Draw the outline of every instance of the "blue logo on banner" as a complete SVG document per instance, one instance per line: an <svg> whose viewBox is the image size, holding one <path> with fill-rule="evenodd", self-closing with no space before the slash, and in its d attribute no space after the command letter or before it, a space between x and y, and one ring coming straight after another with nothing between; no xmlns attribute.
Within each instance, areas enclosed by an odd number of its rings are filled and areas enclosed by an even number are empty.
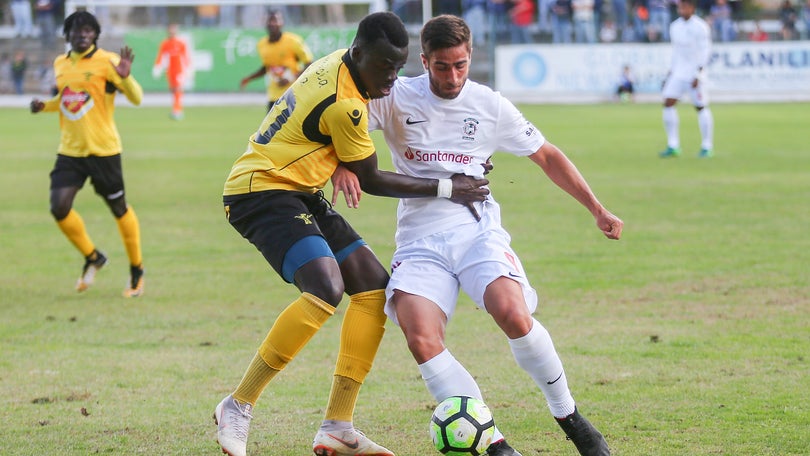
<svg viewBox="0 0 810 456"><path fill-rule="evenodd" d="M538 54L531 52L525 52L518 55L514 60L513 71L515 79L524 86L533 87L541 84L544 80L546 76L546 66L542 57Z"/></svg>

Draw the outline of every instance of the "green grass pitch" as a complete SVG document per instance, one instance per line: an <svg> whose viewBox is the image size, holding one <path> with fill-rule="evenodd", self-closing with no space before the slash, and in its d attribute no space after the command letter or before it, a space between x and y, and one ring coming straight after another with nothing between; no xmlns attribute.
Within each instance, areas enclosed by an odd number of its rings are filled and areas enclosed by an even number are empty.
<svg viewBox="0 0 810 456"><path fill-rule="evenodd" d="M690 107L680 104L683 156L662 161L656 155L665 145L659 105L520 106L529 118L574 161L602 202L625 221L624 237L618 243L604 238L585 209L556 187L529 160L496 153L491 188L503 207L504 223L542 301L537 316L551 332L581 411L604 432L616 456L714 455L806 455L810 450L810 171L809 104L715 104L716 158L698 159L697 117ZM48 211L48 176L59 140L57 115L29 115L24 107L0 109L1 206L0 215L0 453L7 455L167 454L184 455L219 454L211 414L218 401L235 387L277 313L298 295L296 290L278 279L259 254L225 222L220 198L223 180L265 111L259 98L253 107L190 107L183 122L170 122L167 108L119 108L116 116L123 140L127 196L140 218L147 280L145 296L130 301L120 297L129 268L113 218L88 183L75 202L95 242L111 259L91 290L80 295L72 290L83 261L57 228ZM505 339L490 320L464 297L448 332L448 345L478 380L498 425L523 456L577 454L550 417L542 395L513 361ZM343 313L341 309L259 399L247 451L249 455L307 455L327 402ZM356 410L355 425L401 456L434 455L427 428L433 404L398 328L390 323L373 370L365 384ZM339 206L386 264L392 252L396 201L365 195L358 211ZM382 166L391 169L387 153L377 134Z"/></svg>

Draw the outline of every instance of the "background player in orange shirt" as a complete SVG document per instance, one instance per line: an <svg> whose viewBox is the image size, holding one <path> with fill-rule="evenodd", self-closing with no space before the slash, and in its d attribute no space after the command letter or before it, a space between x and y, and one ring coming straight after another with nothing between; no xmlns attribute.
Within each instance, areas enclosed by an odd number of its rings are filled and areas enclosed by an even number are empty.
<svg viewBox="0 0 810 456"><path fill-rule="evenodd" d="M262 66L253 73L243 78L240 84L242 90L251 80L261 77L266 76L268 103L267 107L268 113L272 106L284 93L295 80L312 61L313 57L311 52L301 37L293 33L281 31L285 21L282 14L279 10L270 10L266 22L268 37L259 41L257 45L257 52L262 62Z"/></svg>
<svg viewBox="0 0 810 456"><path fill-rule="evenodd" d="M177 37L178 24L170 24L168 27L168 37L162 41L153 68L153 77L158 78L164 68L166 71L166 75L169 88L173 95L173 103L171 117L176 120L182 119L183 115L182 97L183 95L183 86L190 63L187 47L184 41Z"/></svg>

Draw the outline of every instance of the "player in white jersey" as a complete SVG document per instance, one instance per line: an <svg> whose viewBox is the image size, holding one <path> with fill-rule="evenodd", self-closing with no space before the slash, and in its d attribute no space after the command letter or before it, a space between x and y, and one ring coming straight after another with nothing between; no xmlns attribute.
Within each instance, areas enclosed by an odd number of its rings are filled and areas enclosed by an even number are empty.
<svg viewBox="0 0 810 456"><path fill-rule="evenodd" d="M664 99L663 122L667 137L667 148L660 153L660 157L674 157L680 155L679 116L675 106L679 98L688 92L698 113L698 122L702 139L699 157L707 158L713 156L713 117L708 105L708 99L706 87L706 68L709 62L711 45L711 31L706 22L695 14L696 7L695 0L681 0L678 5L679 18L670 24L670 36L672 44L672 59L670 71L663 85L662 94Z"/></svg>
<svg viewBox="0 0 810 456"><path fill-rule="evenodd" d="M454 312L460 287L493 318L506 335L516 361L543 391L553 416L582 455L609 455L609 449L602 435L578 412L560 360L547 330L532 315L537 306L537 297L518 258L510 246L510 235L501 227L499 206L490 195L484 203L477 203L469 209L443 198L400 200L391 280L386 290L386 314L401 327L427 387L437 402L457 394L482 399L481 391L470 373L456 360L444 344L445 327ZM397 171L406 175L447 179L457 173L480 175L491 167L487 160L497 150L528 157L543 169L549 178L585 206L593 215L600 230L610 239L619 239L624 223L602 206L576 168L560 150L552 144L505 98L488 88L467 79L471 55L470 29L461 18L444 14L428 21L421 31L422 62L428 73L414 78L399 78L388 97L369 103L369 129L383 129ZM350 207L358 205L360 193L356 181L342 173L333 177L333 204L339 191L343 191ZM499 430L487 452L490 456L520 456L507 442Z"/></svg>

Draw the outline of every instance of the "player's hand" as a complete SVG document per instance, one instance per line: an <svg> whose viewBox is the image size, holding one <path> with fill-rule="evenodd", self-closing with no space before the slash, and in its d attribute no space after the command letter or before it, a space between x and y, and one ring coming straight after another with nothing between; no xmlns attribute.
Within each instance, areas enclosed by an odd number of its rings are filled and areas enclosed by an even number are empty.
<svg viewBox="0 0 810 456"><path fill-rule="evenodd" d="M488 179L481 178L477 178L458 173L453 175L451 178L453 186L450 200L454 202L462 204L470 202L482 202L486 199L490 192L485 186L489 184Z"/></svg>
<svg viewBox="0 0 810 456"><path fill-rule="evenodd" d="M35 98L30 103L30 109L31 113L37 113L43 110L45 106L45 103L40 100Z"/></svg>
<svg viewBox="0 0 810 456"><path fill-rule="evenodd" d="M695 78L692 82L691 87L693 88L697 88L699 85L699 78Z"/></svg>
<svg viewBox="0 0 810 456"><path fill-rule="evenodd" d="M290 84L290 80L284 77L280 77L277 81L278 85L284 87L284 86L288 86Z"/></svg>
<svg viewBox="0 0 810 456"><path fill-rule="evenodd" d="M244 89L247 85L249 81L249 79L247 78L243 78L240 82L240 90L244 90Z"/></svg>
<svg viewBox="0 0 810 456"><path fill-rule="evenodd" d="M490 172L494 169L494 165L491 160L491 156L490 156L485 163L481 164L481 165L484 169L484 175L488 174Z"/></svg>
<svg viewBox="0 0 810 456"><path fill-rule="evenodd" d="M131 48L125 45L120 51L121 58L118 65L113 65L118 75L123 79L129 76L131 71L132 62L134 61L134 54Z"/></svg>
<svg viewBox="0 0 810 456"><path fill-rule="evenodd" d="M623 221L608 211L604 210L596 215L596 223L599 228L607 238L615 240L620 239L623 227Z"/></svg>
<svg viewBox="0 0 810 456"><path fill-rule="evenodd" d="M333 173L331 177L333 188L331 203L334 207L336 203L339 192L343 192L346 200L347 207L352 208L358 208L362 193L359 181L357 177L354 173L340 164Z"/></svg>

